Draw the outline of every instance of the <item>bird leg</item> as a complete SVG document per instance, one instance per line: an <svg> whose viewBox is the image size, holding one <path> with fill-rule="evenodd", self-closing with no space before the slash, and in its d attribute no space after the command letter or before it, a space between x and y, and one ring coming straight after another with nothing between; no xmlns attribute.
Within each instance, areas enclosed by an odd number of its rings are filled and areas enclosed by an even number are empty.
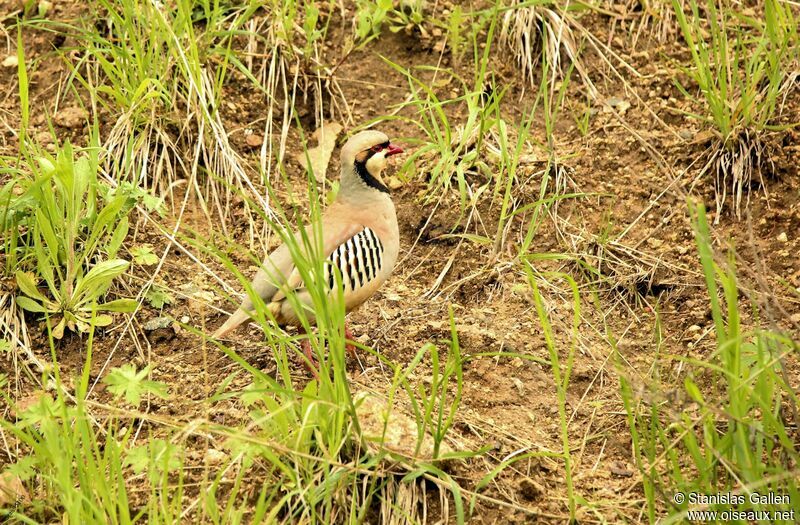
<svg viewBox="0 0 800 525"><path fill-rule="evenodd" d="M313 376L318 379L317 369L318 363L313 353L312 347L309 338L307 337L302 340L301 345L302 350L307 359L304 363L306 367ZM351 342L355 339L349 328L347 321L345 321L345 327L346 351L352 356L356 356L356 346Z"/></svg>
<svg viewBox="0 0 800 525"><path fill-rule="evenodd" d="M308 338L304 338L301 343L301 347L303 352L307 359L304 363L305 366L315 379L319 379L317 371L318 364L316 359L313 353L310 341Z"/></svg>
<svg viewBox="0 0 800 525"><path fill-rule="evenodd" d="M352 356L356 356L356 346L352 342L354 341L354 337L348 326L347 320L345 320L344 327L345 331L346 347L347 352Z"/></svg>

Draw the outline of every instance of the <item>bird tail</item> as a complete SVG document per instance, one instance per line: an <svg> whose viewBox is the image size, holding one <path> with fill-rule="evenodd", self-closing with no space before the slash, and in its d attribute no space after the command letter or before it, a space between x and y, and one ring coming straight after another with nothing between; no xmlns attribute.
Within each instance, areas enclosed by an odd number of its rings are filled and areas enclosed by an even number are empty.
<svg viewBox="0 0 800 525"><path fill-rule="evenodd" d="M248 313L241 309L238 309L234 314L230 315L223 325L218 328L212 335L212 338L216 339L220 339L243 323L250 317Z"/></svg>
<svg viewBox="0 0 800 525"><path fill-rule="evenodd" d="M242 308L240 308L235 312L212 334L212 338L219 339L235 329L247 320L251 318L251 314ZM267 305L268 310L275 316L277 315L281 308L280 304L276 302L273 302Z"/></svg>

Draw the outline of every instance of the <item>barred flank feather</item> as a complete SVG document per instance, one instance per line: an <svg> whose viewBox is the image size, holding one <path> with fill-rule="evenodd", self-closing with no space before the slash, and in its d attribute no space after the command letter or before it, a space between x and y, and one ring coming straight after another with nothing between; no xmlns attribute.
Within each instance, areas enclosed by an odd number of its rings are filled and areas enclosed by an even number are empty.
<svg viewBox="0 0 800 525"><path fill-rule="evenodd" d="M383 246L379 238L372 229L366 227L336 248L327 260L326 269L326 279L331 290L335 285L335 273L331 271L334 267L340 272L345 292L353 292L363 287L377 277L382 267L383 261Z"/></svg>

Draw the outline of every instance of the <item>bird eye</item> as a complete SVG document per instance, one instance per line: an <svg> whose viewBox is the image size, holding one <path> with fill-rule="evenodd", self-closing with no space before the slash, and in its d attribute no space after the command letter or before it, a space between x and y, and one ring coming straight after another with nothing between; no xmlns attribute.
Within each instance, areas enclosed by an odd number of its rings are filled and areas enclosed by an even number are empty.
<svg viewBox="0 0 800 525"><path fill-rule="evenodd" d="M383 147L382 144L377 144L370 148L372 152L378 153L378 152L382 151Z"/></svg>

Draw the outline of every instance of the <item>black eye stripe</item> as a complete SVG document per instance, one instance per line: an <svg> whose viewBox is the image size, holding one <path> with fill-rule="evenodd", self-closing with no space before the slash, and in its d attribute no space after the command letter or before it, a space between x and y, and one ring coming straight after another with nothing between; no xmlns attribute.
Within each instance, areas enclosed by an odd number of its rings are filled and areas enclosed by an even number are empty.
<svg viewBox="0 0 800 525"><path fill-rule="evenodd" d="M389 147L391 142L387 141L386 142L372 146L368 151L369 151L369 156L373 156L372 155L381 151Z"/></svg>

